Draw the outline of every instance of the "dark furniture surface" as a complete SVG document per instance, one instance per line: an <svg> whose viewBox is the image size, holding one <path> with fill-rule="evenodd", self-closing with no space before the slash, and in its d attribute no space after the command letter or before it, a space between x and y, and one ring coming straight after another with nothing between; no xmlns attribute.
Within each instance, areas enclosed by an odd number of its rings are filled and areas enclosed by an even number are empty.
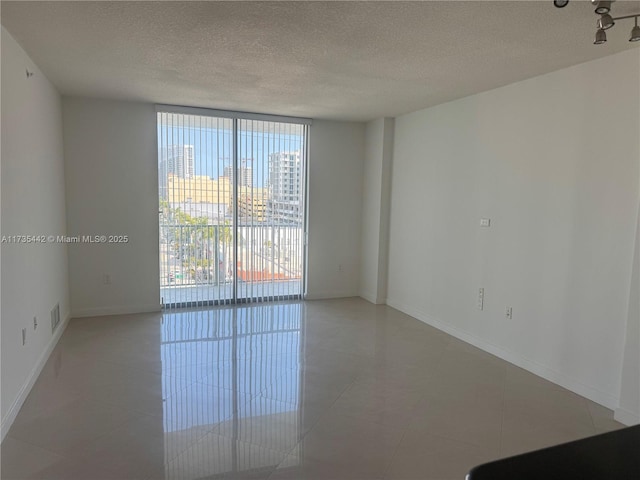
<svg viewBox="0 0 640 480"><path fill-rule="evenodd" d="M487 463L473 468L467 476L467 480L553 480L557 479L606 480L620 479L625 480L640 479L640 425L638 425L519 455Z"/></svg>

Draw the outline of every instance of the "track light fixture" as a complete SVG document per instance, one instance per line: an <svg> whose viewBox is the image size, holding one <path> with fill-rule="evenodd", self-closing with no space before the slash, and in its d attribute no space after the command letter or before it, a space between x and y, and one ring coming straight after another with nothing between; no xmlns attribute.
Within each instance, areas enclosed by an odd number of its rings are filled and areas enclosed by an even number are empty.
<svg viewBox="0 0 640 480"><path fill-rule="evenodd" d="M603 14L597 22L597 28L600 29L607 30L615 25L615 22L613 18L608 14Z"/></svg>
<svg viewBox="0 0 640 480"><path fill-rule="evenodd" d="M634 26L631 31L629 42L640 42L640 27L638 24L639 13L616 17L613 17L610 13L612 5L616 0L610 0L606 1L600 0L590 0L595 7L595 12L599 17L596 23L596 31L594 44L598 45L606 43L607 39L606 31L616 25L616 21L634 18ZM554 6L557 8L565 8L568 4L570 0L554 0Z"/></svg>
<svg viewBox="0 0 640 480"><path fill-rule="evenodd" d="M638 18L636 15L635 20L635 25L632 29L630 37L629 42L635 42L640 41L640 26L638 26Z"/></svg>
<svg viewBox="0 0 640 480"><path fill-rule="evenodd" d="M616 0L606 1L592 0L592 4L596 6L595 11L596 14L602 15L604 14L608 14L611 8L611 4Z"/></svg>
<svg viewBox="0 0 640 480"><path fill-rule="evenodd" d="M607 40L605 29L599 28L596 33L594 43L595 45L599 45L605 43Z"/></svg>
<svg viewBox="0 0 640 480"><path fill-rule="evenodd" d="M601 16L597 23L597 30L594 44L598 45L606 42L607 40L605 30L609 29L615 25L615 21L633 18L635 22L635 24L631 31L629 42L635 42L640 41L640 26L638 26L638 18L640 14L617 17L612 17L607 14Z"/></svg>
<svg viewBox="0 0 640 480"><path fill-rule="evenodd" d="M640 41L640 26L638 26L638 18L640 14L630 15L618 17L612 17L607 14L601 16L597 23L597 30L594 44L598 45L606 42L606 37L605 30L609 29L615 25L615 21L633 18L635 22L634 26L631 31L629 42L635 42Z"/></svg>

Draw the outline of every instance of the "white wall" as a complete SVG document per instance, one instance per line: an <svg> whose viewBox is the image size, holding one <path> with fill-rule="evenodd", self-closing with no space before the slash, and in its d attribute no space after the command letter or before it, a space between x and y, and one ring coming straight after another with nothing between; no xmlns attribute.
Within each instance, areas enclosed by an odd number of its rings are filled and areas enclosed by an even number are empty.
<svg viewBox="0 0 640 480"><path fill-rule="evenodd" d="M621 385L619 406L615 413L615 418L619 421L628 425L640 423L640 204L639 206L638 218L633 266L629 300L629 311L626 331L625 346L621 376Z"/></svg>
<svg viewBox="0 0 640 480"><path fill-rule="evenodd" d="M73 316L127 313L158 310L160 306L159 286L158 199L156 129L156 117L154 105L147 104L68 97L63 97L64 136L68 229L69 235L129 235L129 242L125 244L74 244L69 247L70 290ZM111 276L111 284L104 284L104 274Z"/></svg>
<svg viewBox="0 0 640 480"><path fill-rule="evenodd" d="M64 235L66 230L61 101L59 94L8 32L2 26L1 119L1 236L24 235ZM5 435L57 339L64 329L69 312L67 265L67 246L63 243L14 244L2 243L1 337L2 391L1 395L2 437ZM54 337L51 332L50 311L57 302L60 306L61 322ZM23 347L21 331L25 327L27 331L27 341ZM38 327L34 331L33 316L38 318ZM29 78L25 77L27 69L35 74Z"/></svg>
<svg viewBox="0 0 640 480"><path fill-rule="evenodd" d="M309 236L307 298L311 299L354 296L358 295L359 289L361 216L362 212L362 181L364 150L365 127L363 123L315 121L310 129L309 190Z"/></svg>
<svg viewBox="0 0 640 480"><path fill-rule="evenodd" d="M365 139L365 152L363 168L363 197L361 233L361 259L359 285L359 295L375 304L386 303L386 288L388 252L389 212L394 118L380 118L366 124Z"/></svg>
<svg viewBox="0 0 640 480"><path fill-rule="evenodd" d="M154 105L70 97L63 97L63 108L65 149L67 179L67 210L69 235L126 234L131 238L127 245L71 245L69 252L72 316L82 316L156 310L159 304L158 241L158 214L156 124ZM364 124L343 122L317 121L310 127L310 149L308 291L308 298L342 297L358 295L361 203L362 199L362 165L364 154ZM103 284L104 273L111 276L111 285Z"/></svg>
<svg viewBox="0 0 640 480"><path fill-rule="evenodd" d="M636 49L396 118L390 232L388 301L391 305L609 407L618 406L638 203L639 157L639 57ZM485 311L476 310L478 287L485 288ZM491 218L491 228L479 228L480 217ZM513 321L504 317L505 306L513 307Z"/></svg>

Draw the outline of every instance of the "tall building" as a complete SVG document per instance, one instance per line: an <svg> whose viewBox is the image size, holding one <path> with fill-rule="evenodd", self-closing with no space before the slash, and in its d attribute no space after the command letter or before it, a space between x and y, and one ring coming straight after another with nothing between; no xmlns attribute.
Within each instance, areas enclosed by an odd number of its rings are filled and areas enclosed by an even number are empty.
<svg viewBox="0 0 640 480"><path fill-rule="evenodd" d="M287 222L302 220L302 213L301 209L302 201L302 172L301 151L293 151L291 152L277 152L269 155L269 184L270 196L268 212L270 216L275 219Z"/></svg>
<svg viewBox="0 0 640 480"><path fill-rule="evenodd" d="M253 172L252 167L247 167L247 163L253 161L252 159L242 159L240 168L239 185L237 186L246 187L253 187ZM230 183L233 184L234 174L234 169L232 165L224 167L224 176L228 178Z"/></svg>
<svg viewBox="0 0 640 480"><path fill-rule="evenodd" d="M164 199L168 199L168 185L169 177L187 179L194 177L194 145L189 145L179 144L177 145L170 145L162 148L159 153L159 173L158 177L160 193L160 197Z"/></svg>
<svg viewBox="0 0 640 480"><path fill-rule="evenodd" d="M170 145L166 147L163 147L160 156L160 161L161 165L164 164L166 173L182 178L191 178L194 174L194 145Z"/></svg>

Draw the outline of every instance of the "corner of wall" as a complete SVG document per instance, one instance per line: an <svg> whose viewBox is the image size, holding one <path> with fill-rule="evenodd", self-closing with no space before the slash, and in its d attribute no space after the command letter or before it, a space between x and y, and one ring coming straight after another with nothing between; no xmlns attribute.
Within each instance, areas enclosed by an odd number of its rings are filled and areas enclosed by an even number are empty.
<svg viewBox="0 0 640 480"><path fill-rule="evenodd" d="M363 168L363 183L360 261L360 296L375 304L385 303L387 285L389 224L391 189L391 165L393 148L394 118L385 117L371 121L366 125L365 140L365 156Z"/></svg>

